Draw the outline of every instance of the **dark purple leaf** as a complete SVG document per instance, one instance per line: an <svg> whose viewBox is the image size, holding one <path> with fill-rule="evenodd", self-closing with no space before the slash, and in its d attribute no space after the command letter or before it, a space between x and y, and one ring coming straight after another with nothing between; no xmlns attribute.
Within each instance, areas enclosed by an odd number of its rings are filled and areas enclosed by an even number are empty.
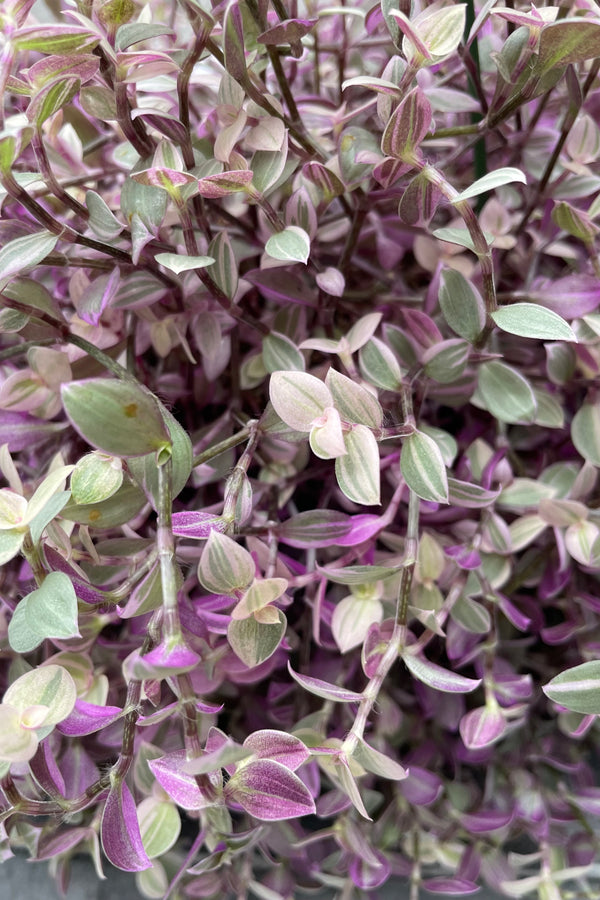
<svg viewBox="0 0 600 900"><path fill-rule="evenodd" d="M443 789L443 785L439 776L432 772L419 766L416 766L411 763L408 770L408 777L400 783L399 789L402 794L410 803L421 806L425 806L435 802Z"/></svg>
<svg viewBox="0 0 600 900"><path fill-rule="evenodd" d="M49 741L42 741L39 745L36 754L29 762L30 769L34 777L40 786L51 796L58 794L65 797L65 781L53 755Z"/></svg>
<svg viewBox="0 0 600 900"><path fill-rule="evenodd" d="M238 803L251 815L258 819L266 821L277 821L314 813L315 805L312 796L300 778L279 762L271 760L259 760L241 766L225 786L225 794L228 799Z"/></svg>
<svg viewBox="0 0 600 900"><path fill-rule="evenodd" d="M101 825L102 846L107 857L114 866L124 871L135 872L151 868L152 864L147 856L142 843L134 800L126 784L120 781L112 785L105 803Z"/></svg>
<svg viewBox="0 0 600 900"><path fill-rule="evenodd" d="M600 282L596 277L581 273L559 278L547 279L539 278L534 281L522 299L531 302L538 303L554 311L566 319L571 320L596 311L600 303Z"/></svg>
<svg viewBox="0 0 600 900"><path fill-rule="evenodd" d="M373 864L374 861L365 859L362 855L352 855L349 867L349 873L352 880L355 885L362 890L369 891L379 887L387 881L391 872L391 867L389 862L381 851L371 848L371 854L375 855L378 861L378 865Z"/></svg>

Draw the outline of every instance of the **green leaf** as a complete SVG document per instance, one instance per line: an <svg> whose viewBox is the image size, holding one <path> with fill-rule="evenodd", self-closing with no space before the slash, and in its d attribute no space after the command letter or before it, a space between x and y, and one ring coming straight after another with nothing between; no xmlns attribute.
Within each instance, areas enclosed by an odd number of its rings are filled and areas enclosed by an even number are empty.
<svg viewBox="0 0 600 900"><path fill-rule="evenodd" d="M265 246L266 251L272 258L288 262L300 262L305 264L308 260L310 252L310 238L306 231L298 226L290 225L283 230L272 235L268 240Z"/></svg>
<svg viewBox="0 0 600 900"><path fill-rule="evenodd" d="M103 378L98 378L61 385L61 394L65 412L76 429L89 444L111 455L124 457L139 456L161 449L170 444L170 436L162 417L158 402L152 394L136 384Z"/></svg>
<svg viewBox="0 0 600 900"><path fill-rule="evenodd" d="M122 464L119 458L103 455L93 451L81 458L76 465L71 477L70 487L74 502L81 504L97 503L109 498L119 489L123 481L123 475Z"/></svg>
<svg viewBox="0 0 600 900"><path fill-rule="evenodd" d="M572 341L576 342L577 338L572 329L564 319L555 312L540 305L531 303L518 303L508 306L504 306L490 314L498 327L509 333L534 339Z"/></svg>
<svg viewBox="0 0 600 900"><path fill-rule="evenodd" d="M403 439L400 465L402 475L410 489L414 491L420 498L429 501L441 503L448 503L448 482L446 468L441 452L436 442L428 435L419 430Z"/></svg>
<svg viewBox="0 0 600 900"><path fill-rule="evenodd" d="M359 356L360 370L363 376L374 385L383 389L398 392L402 385L402 372L399 364L393 352L384 342L377 338L372 338L360 349Z"/></svg>
<svg viewBox="0 0 600 900"><path fill-rule="evenodd" d="M333 397L335 407L344 421L358 424L377 429L381 427L383 419L383 411L376 397L364 387L351 379L330 367L325 382Z"/></svg>
<svg viewBox="0 0 600 900"><path fill-rule="evenodd" d="M479 371L478 389L489 412L502 422L511 423L532 421L535 417L537 409L535 395L529 383L518 371L499 361L495 360L481 364Z"/></svg>
<svg viewBox="0 0 600 900"><path fill-rule="evenodd" d="M571 424L571 438L577 450L585 460L600 467L600 404L585 402L575 414Z"/></svg>
<svg viewBox="0 0 600 900"><path fill-rule="evenodd" d="M29 524L30 533L30 537L33 544L38 544L45 528L62 510L70 499L71 491L60 491L52 496L45 504L41 510L32 518Z"/></svg>
<svg viewBox="0 0 600 900"><path fill-rule="evenodd" d="M63 77L47 84L33 97L27 109L27 117L37 128L41 128L43 123L60 109L69 103L77 94L81 86L80 78L73 77Z"/></svg>
<svg viewBox="0 0 600 900"><path fill-rule="evenodd" d="M399 572L399 568L373 565L361 565L347 566L343 568L329 568L316 564L317 571L333 583L345 585L362 585L373 584L378 581L389 578Z"/></svg>
<svg viewBox="0 0 600 900"><path fill-rule="evenodd" d="M187 433L169 410L157 401L162 418L170 436L172 464L172 496L176 498L186 485L192 471L193 455L191 440ZM130 458L127 463L130 473L151 500L156 509L158 502L158 473L156 463L155 452L142 456Z"/></svg>
<svg viewBox="0 0 600 900"><path fill-rule="evenodd" d="M89 219L89 225L93 232L103 241L111 241L123 231L124 226L120 223L101 196L94 191L88 190L85 197L87 207L90 214Z"/></svg>
<svg viewBox="0 0 600 900"><path fill-rule="evenodd" d="M217 234L208 247L208 255L215 260L214 266L210 274L213 279L231 301L235 298L238 286L238 267L234 252L229 237L224 230Z"/></svg>
<svg viewBox="0 0 600 900"><path fill-rule="evenodd" d="M155 255L155 261L177 274L188 271L207 267L212 265L215 261L212 257L206 256L186 256L175 253L160 253Z"/></svg>
<svg viewBox="0 0 600 900"><path fill-rule="evenodd" d="M142 842L148 858L152 859L160 856L167 852L176 842L179 836L181 828L181 821L179 812L176 805L169 801L161 800L155 797L146 797L137 808L137 815Z"/></svg>
<svg viewBox="0 0 600 900"><path fill-rule="evenodd" d="M520 169L512 167L504 167L489 173L478 179L466 189L458 194L452 201L453 205L504 185L516 182L526 184L527 180L525 175Z"/></svg>
<svg viewBox="0 0 600 900"><path fill-rule="evenodd" d="M593 660L568 669L556 676L546 685L541 688L551 700L573 711L587 715L600 715L600 660Z"/></svg>
<svg viewBox="0 0 600 900"><path fill-rule="evenodd" d="M275 411L284 422L291 428L298 431L310 431L314 420L322 416L326 408L334 405L332 395L328 387L319 379L305 372L294 371L278 372L272 374L270 381L270 398Z"/></svg>
<svg viewBox="0 0 600 900"><path fill-rule="evenodd" d="M438 383L449 384L457 380L463 373L468 362L470 351L470 344L464 339L457 338L438 342L426 350L422 358L426 374Z"/></svg>
<svg viewBox="0 0 600 900"><path fill-rule="evenodd" d="M380 503L380 463L379 452L376 440L371 430L366 425L358 424L349 432L344 435L344 443L347 451L345 455L337 457L335 463L335 472L338 485L346 497L356 503L364 505L376 505Z"/></svg>
<svg viewBox="0 0 600 900"><path fill-rule="evenodd" d="M62 639L80 636L78 628L77 599L74 589L68 576L61 572L51 572L45 579L40 587L23 598L15 609L8 628L9 645L18 653L29 653L45 640L55 638Z"/></svg>
<svg viewBox="0 0 600 900"><path fill-rule="evenodd" d="M59 665L50 664L39 666L16 679L7 689L2 702L11 706L21 712L33 706L48 706L48 712L44 720L44 726L57 724L64 720L71 712L74 706L77 694L75 684L67 669Z"/></svg>
<svg viewBox="0 0 600 900"><path fill-rule="evenodd" d="M7 279L39 264L53 251L58 241L58 237L46 231L42 231L10 241L0 251L0 283Z"/></svg>
<svg viewBox="0 0 600 900"><path fill-rule="evenodd" d="M255 576L255 565L251 554L243 547L231 538L223 534L213 530L210 534L201 556L198 568L198 577L203 586L212 593L231 595L234 591L245 590L251 583Z"/></svg>
<svg viewBox="0 0 600 900"><path fill-rule="evenodd" d="M285 335L272 332L263 340L263 348L262 352L265 369L271 374L277 371L304 371L305 367L304 357L293 342Z"/></svg>
<svg viewBox="0 0 600 900"><path fill-rule="evenodd" d="M408 776L409 772L392 759L369 745L362 739L359 740L352 756L364 769L385 778L398 781L404 779Z"/></svg>
<svg viewBox="0 0 600 900"><path fill-rule="evenodd" d="M165 35L173 35L176 33L165 24L129 23L120 26L116 32L115 43L115 49L118 51L124 51L129 47L137 43L148 40L154 37Z"/></svg>
<svg viewBox="0 0 600 900"><path fill-rule="evenodd" d="M600 23L588 20L573 20L559 21L547 24L541 29L536 66L536 74L541 74L549 72L557 67L563 67L600 56Z"/></svg>
<svg viewBox="0 0 600 900"><path fill-rule="evenodd" d="M235 653L249 668L253 668L265 661L276 651L285 633L287 622L285 617L281 610L277 610L279 622L274 624L264 624L251 617L241 620L231 620L227 630L227 638L231 647Z"/></svg>
<svg viewBox="0 0 600 900"><path fill-rule="evenodd" d="M26 532L24 530L8 529L4 529L0 531L0 565L3 565L15 557L20 551L24 541Z"/></svg>
<svg viewBox="0 0 600 900"><path fill-rule="evenodd" d="M472 343L476 341L485 324L485 306L480 295L464 275L453 269L446 269L441 273L440 280L439 302L442 312L448 324L456 334Z"/></svg>
<svg viewBox="0 0 600 900"><path fill-rule="evenodd" d="M102 529L112 528L124 524L134 518L146 503L146 497L140 489L128 480L122 486L112 497L99 503L79 505L71 501L61 510L61 518L80 524Z"/></svg>

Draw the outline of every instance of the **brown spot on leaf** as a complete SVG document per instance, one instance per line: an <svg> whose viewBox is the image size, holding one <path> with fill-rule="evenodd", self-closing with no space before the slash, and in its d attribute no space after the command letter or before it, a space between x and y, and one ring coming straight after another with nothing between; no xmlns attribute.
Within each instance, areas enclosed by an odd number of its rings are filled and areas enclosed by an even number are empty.
<svg viewBox="0 0 600 900"><path fill-rule="evenodd" d="M89 518L91 522L96 522L100 519L102 514L99 510L95 509L91 510L89 514Z"/></svg>
<svg viewBox="0 0 600 900"><path fill-rule="evenodd" d="M124 411L125 415L129 418L136 418L138 410L138 405L135 403L130 403L124 407Z"/></svg>

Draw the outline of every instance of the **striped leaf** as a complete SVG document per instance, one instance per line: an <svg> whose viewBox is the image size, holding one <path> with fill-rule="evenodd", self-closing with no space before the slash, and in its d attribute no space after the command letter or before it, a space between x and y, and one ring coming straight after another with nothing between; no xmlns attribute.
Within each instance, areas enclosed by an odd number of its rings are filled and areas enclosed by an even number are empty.
<svg viewBox="0 0 600 900"><path fill-rule="evenodd" d="M558 675L542 688L547 697L570 710L588 715L600 715L600 660L593 660L568 669Z"/></svg>
<svg viewBox="0 0 600 900"><path fill-rule="evenodd" d="M584 403L574 416L571 425L571 438L576 448L583 458L596 466L600 466L600 404Z"/></svg>
<svg viewBox="0 0 600 900"><path fill-rule="evenodd" d="M352 423L357 423L372 428L380 428L383 420L383 411L378 401L371 392L353 380L330 368L325 379L325 383L330 390L333 397L335 406L343 420Z"/></svg>
<svg viewBox="0 0 600 900"><path fill-rule="evenodd" d="M431 662L424 657L416 655L408 649L403 652L402 657L408 669L415 678L435 690L450 693L468 693L476 689L481 684L481 679L468 678L452 671L443 668Z"/></svg>
<svg viewBox="0 0 600 900"><path fill-rule="evenodd" d="M419 146L430 128L432 119L432 109L423 91L417 87L410 92L406 98L393 112L387 124L382 138L381 149L385 156L397 158L409 163L418 157Z"/></svg>
<svg viewBox="0 0 600 900"><path fill-rule="evenodd" d="M305 372L293 371L276 372L271 376L270 385L270 396L271 402L277 414L289 427L299 431L310 431L314 420L322 416L326 408L333 406L333 397L328 387L319 379Z"/></svg>
<svg viewBox="0 0 600 900"><path fill-rule="evenodd" d="M440 449L432 438L420 431L416 431L403 440L401 455L401 472L408 486L422 499L434 502L448 503L448 482L445 464Z"/></svg>
<svg viewBox="0 0 600 900"><path fill-rule="evenodd" d="M231 595L233 591L246 589L253 580L255 575L255 564L249 552L234 540L214 529L210 534L198 566L198 577L203 586L212 593Z"/></svg>
<svg viewBox="0 0 600 900"><path fill-rule="evenodd" d="M344 436L346 454L336 458L335 467L335 472L338 484L344 495L354 502L365 505L375 505L380 503L380 462L377 442L371 430L364 425L358 424Z"/></svg>

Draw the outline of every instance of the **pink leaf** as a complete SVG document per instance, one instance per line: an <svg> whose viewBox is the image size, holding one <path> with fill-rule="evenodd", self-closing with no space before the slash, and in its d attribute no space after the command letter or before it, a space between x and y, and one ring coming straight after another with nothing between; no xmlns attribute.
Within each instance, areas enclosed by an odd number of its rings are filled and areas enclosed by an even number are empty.
<svg viewBox="0 0 600 900"><path fill-rule="evenodd" d="M108 706L103 706L89 703L77 698L73 712L56 727L65 735L78 737L94 733L118 720L123 715L123 711L120 707Z"/></svg>
<svg viewBox="0 0 600 900"><path fill-rule="evenodd" d="M310 755L309 750L299 738L281 731L270 729L264 729L255 732L245 739L243 746L253 751L256 757L274 760L280 763L293 772L306 761Z"/></svg>
<svg viewBox="0 0 600 900"><path fill-rule="evenodd" d="M106 801L102 817L101 830L102 846L107 857L114 866L124 871L135 872L151 868L152 864L147 856L142 843L134 800L127 786L122 782L117 782L112 786Z"/></svg>
<svg viewBox="0 0 600 900"><path fill-rule="evenodd" d="M213 799L204 795L200 789L194 776L183 770L186 763L186 754L184 750L178 750L158 759L149 760L148 765L160 785L174 801L178 805L184 809L193 810L203 809L213 804ZM213 783L220 783L221 778L220 773L216 773L210 777Z"/></svg>
<svg viewBox="0 0 600 900"><path fill-rule="evenodd" d="M258 819L266 821L275 821L294 818L315 812L314 800L304 783L285 766L272 760L260 760L242 765L225 786L225 794L228 799L238 803L251 815Z"/></svg>
<svg viewBox="0 0 600 900"><path fill-rule="evenodd" d="M174 513L172 517L172 529L175 536L197 539L204 539L209 537L211 531L215 530L221 532L225 532L226 522L222 517L211 513L199 511L190 510Z"/></svg>

